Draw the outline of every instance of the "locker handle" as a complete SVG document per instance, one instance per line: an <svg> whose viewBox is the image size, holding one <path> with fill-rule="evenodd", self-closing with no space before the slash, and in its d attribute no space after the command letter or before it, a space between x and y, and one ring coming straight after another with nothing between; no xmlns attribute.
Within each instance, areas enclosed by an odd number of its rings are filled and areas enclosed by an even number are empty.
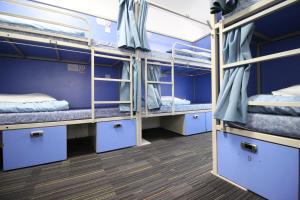
<svg viewBox="0 0 300 200"><path fill-rule="evenodd" d="M41 130L39 131L34 131L30 133L30 137L34 138L38 137L42 137L44 134L45 133Z"/></svg>
<svg viewBox="0 0 300 200"><path fill-rule="evenodd" d="M193 117L194 119L198 119L199 116L198 115L194 115Z"/></svg>
<svg viewBox="0 0 300 200"><path fill-rule="evenodd" d="M116 124L114 124L114 128L121 128L122 126L122 124L118 123Z"/></svg>
<svg viewBox="0 0 300 200"><path fill-rule="evenodd" d="M241 142L241 145L242 149L246 150L250 152L255 153L257 152L257 145L248 143L246 142Z"/></svg>

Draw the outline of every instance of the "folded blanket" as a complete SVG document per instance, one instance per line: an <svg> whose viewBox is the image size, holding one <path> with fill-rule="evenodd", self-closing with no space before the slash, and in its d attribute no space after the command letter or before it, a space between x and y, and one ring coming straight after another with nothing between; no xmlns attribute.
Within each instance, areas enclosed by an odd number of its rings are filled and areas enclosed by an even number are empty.
<svg viewBox="0 0 300 200"><path fill-rule="evenodd" d="M248 106L248 112L253 113L276 114L279 115L281 115L300 116L300 107L293 107L273 106ZM284 96L268 95L262 94L264 95L257 95L253 96L248 99L249 101L260 102L300 102L300 96Z"/></svg>
<svg viewBox="0 0 300 200"><path fill-rule="evenodd" d="M57 111L68 110L69 108L69 104L67 101L61 100L63 101L51 100L53 101L33 102L25 102L21 103L13 102L0 102L0 113L19 113L38 112L42 112Z"/></svg>
<svg viewBox="0 0 300 200"><path fill-rule="evenodd" d="M174 97L174 105L188 105L192 103L189 100L177 98L178 97ZM167 106L171 106L172 104L172 96L163 96L161 97L162 105Z"/></svg>

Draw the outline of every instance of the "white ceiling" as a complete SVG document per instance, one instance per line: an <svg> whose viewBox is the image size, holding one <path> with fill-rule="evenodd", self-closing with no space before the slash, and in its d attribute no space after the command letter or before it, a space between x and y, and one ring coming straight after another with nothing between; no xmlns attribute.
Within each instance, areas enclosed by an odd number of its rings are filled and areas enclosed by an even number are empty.
<svg viewBox="0 0 300 200"><path fill-rule="evenodd" d="M159 9L151 6L150 5L149 10L147 24L147 30L153 32L181 39L188 41L193 42L202 37L210 33L208 26L190 20ZM119 0L49 0L36 0L38 1L74 10L100 17L110 20L116 21L118 13L118 4ZM204 22L209 21L209 0L149 0L152 2L161 5L166 8L198 20Z"/></svg>

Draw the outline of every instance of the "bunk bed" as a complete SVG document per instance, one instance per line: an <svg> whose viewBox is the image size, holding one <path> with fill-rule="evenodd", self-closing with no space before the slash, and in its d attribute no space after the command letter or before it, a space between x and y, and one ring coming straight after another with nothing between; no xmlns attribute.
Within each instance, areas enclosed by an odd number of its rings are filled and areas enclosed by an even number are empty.
<svg viewBox="0 0 300 200"><path fill-rule="evenodd" d="M272 62L273 69L268 65L269 70L275 70L277 60L293 58L297 61L297 57L300 53L299 48L299 41L289 47L285 46L274 48L268 51L262 52L264 45L276 44L278 42L293 39L296 41L299 36L299 22L291 26L286 21L299 17L299 11L300 6L299 1L288 0L284 1L261 0L259 1L254 1L245 8L228 15L218 22L216 16L212 15L213 32L212 39L212 97L213 95L212 108L213 112L216 111L218 96L220 91L220 87L223 83L223 77L226 70L238 68L250 64L256 64L255 69L251 72L252 76L256 76L257 95L249 97L245 123L230 122L213 118L213 174L218 176L245 190L250 190L268 199L299 199L299 150L300 146L299 135L300 130L298 110L300 105L299 100L297 95L278 95L278 91L274 91L273 94L262 94L262 92L266 92L270 93L272 91L264 89L271 81L261 72L268 73L263 67L267 67L263 62ZM239 61L229 63L225 63L223 55L220 50L224 40L225 34L233 30L254 21L255 27L252 42L255 48L257 56ZM271 22L277 26L278 30L271 29L265 30L266 24ZM283 61L280 63L282 70L285 65ZM286 66L285 71L293 70ZM277 90L283 88L271 88ZM286 179L282 177L291 177ZM287 77L286 82L289 82Z"/></svg>
<svg viewBox="0 0 300 200"><path fill-rule="evenodd" d="M161 126L166 129L185 135L190 135L210 131L211 127L210 123L211 119L211 103L193 103L189 100L182 99L175 97L175 91L176 87L175 76L177 74L191 78L209 74L211 69L210 62L211 57L210 50L186 44L175 42L172 46L171 51L165 53L156 51L145 53L143 54L144 64L143 74L144 80L144 97L142 118L157 117L161 117ZM162 96L157 101L161 101L161 105L157 105L155 109L149 102L156 98L155 95L160 92L160 86L169 86L171 96ZM159 74L163 75L167 75L170 77L164 79L164 78L154 74L153 69L160 71ZM174 121L181 122L181 126L176 128L172 127ZM190 130L189 126L193 126L196 124L194 130ZM192 91L192 86L188 88ZM194 121L189 119L194 119Z"/></svg>
<svg viewBox="0 0 300 200"><path fill-rule="evenodd" d="M71 102L53 100L45 102L24 102L19 104L15 102L2 103L0 118L0 134L4 147L3 152L4 164L3 169L8 170L66 159L66 152L67 125L88 124L95 141L96 152L102 152L136 145L136 137L135 118L133 108L133 65L134 55L133 51L121 50L106 43L92 40L91 28L89 22L86 18L68 11L30 2L11 1L1 0L2 10L0 14L0 54L2 58L6 58L63 63L68 64L68 70L81 72L90 71L90 95L82 98L91 99L87 108L71 108ZM99 93L98 84L103 82L127 85L128 99L116 100L100 100L96 98ZM120 76L113 77L98 76L97 68L116 68ZM24 151L24 160L16 161L16 155L14 140L24 140L24 144L20 144L19 148ZM26 14L26 9L49 16L64 17L66 22L61 22L54 18L33 17ZM127 67L126 79L121 77L125 62ZM33 148L45 148L41 153L28 151ZM120 111L119 104L128 106L127 111ZM52 141L57 143L57 152L52 151ZM8 8L14 8L16 13L10 12ZM68 17L72 19L74 25L70 24ZM116 136L121 132L125 132L121 137ZM57 106L58 103L64 103L61 107ZM121 98L118 93L115 98ZM53 137L51 132L57 132ZM18 12L24 8L25 12ZM33 140L40 141L35 144ZM52 83L54 88L56 83ZM44 138L44 140L37 139Z"/></svg>

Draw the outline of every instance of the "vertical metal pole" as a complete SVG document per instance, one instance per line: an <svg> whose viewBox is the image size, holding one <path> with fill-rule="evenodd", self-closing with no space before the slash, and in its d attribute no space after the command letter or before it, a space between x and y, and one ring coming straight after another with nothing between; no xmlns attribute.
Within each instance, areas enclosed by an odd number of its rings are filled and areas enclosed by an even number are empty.
<svg viewBox="0 0 300 200"><path fill-rule="evenodd" d="M224 74L224 67L223 69L224 63L223 48L224 40L224 36L223 32L224 26L224 22L223 19L220 23L219 30L219 48L220 46L219 53L220 66L219 71L219 81L220 87L222 87ZM222 128L223 131L225 127L224 121L220 121L220 124Z"/></svg>
<svg viewBox="0 0 300 200"><path fill-rule="evenodd" d="M95 74L94 73L95 70L94 69L95 65L94 60L94 49L92 46L91 51L91 102L92 118L93 122L95 119L95 105L94 101L95 103L94 87L94 82L95 84L94 78Z"/></svg>
<svg viewBox="0 0 300 200"><path fill-rule="evenodd" d="M133 59L131 55L130 58L130 73L129 77L130 81L130 111L131 119L133 119L133 76L132 71L133 73L132 67L133 69L132 61L133 63L132 59Z"/></svg>
<svg viewBox="0 0 300 200"><path fill-rule="evenodd" d="M218 63L219 49L218 30L216 26L217 21L216 19L216 15L211 15L211 23L213 30L212 28L211 39L211 48L212 60L211 65L212 71L211 69L212 99L212 113L214 113L216 108L216 104L218 96L219 90L219 85L218 80L219 82L218 69ZM213 116L212 121L212 151L213 167L212 172L217 175L218 174L217 167L218 166L217 161L217 121Z"/></svg>
<svg viewBox="0 0 300 200"><path fill-rule="evenodd" d="M261 65L259 61L256 66L256 76L257 90L257 94L261 94L262 90L261 92L262 89L261 82ZM260 44L257 44L257 50L256 48L257 57L261 56L260 55Z"/></svg>
<svg viewBox="0 0 300 200"><path fill-rule="evenodd" d="M144 78L145 80L144 85L145 83L145 90L144 94L145 92L144 96L145 94L144 100L145 98L145 113L147 117L148 115L148 97L147 99L148 95L148 60L149 59L145 58L144 74Z"/></svg>
<svg viewBox="0 0 300 200"><path fill-rule="evenodd" d="M138 146L142 145L142 106L141 102L142 100L141 96L142 88L142 76L141 57L141 50L137 50L135 51L136 57L136 61L138 68L138 80L137 97L138 101L137 103L136 122L136 130L137 144ZM136 6L135 13L135 17L138 21L139 15L140 5L140 1L138 0L135 1Z"/></svg>
<svg viewBox="0 0 300 200"><path fill-rule="evenodd" d="M172 90L172 114L173 116L175 112L174 101L174 96L175 90L174 77L174 73L175 61L174 63L175 58L173 56L172 61L171 74Z"/></svg>
<svg viewBox="0 0 300 200"><path fill-rule="evenodd" d="M142 101L141 95L142 89L142 69L141 65L140 50L136 50L136 54L137 58L136 60L138 67L138 80L137 97L138 101L137 104L136 121L136 128L137 140L137 144L138 146L142 145Z"/></svg>

